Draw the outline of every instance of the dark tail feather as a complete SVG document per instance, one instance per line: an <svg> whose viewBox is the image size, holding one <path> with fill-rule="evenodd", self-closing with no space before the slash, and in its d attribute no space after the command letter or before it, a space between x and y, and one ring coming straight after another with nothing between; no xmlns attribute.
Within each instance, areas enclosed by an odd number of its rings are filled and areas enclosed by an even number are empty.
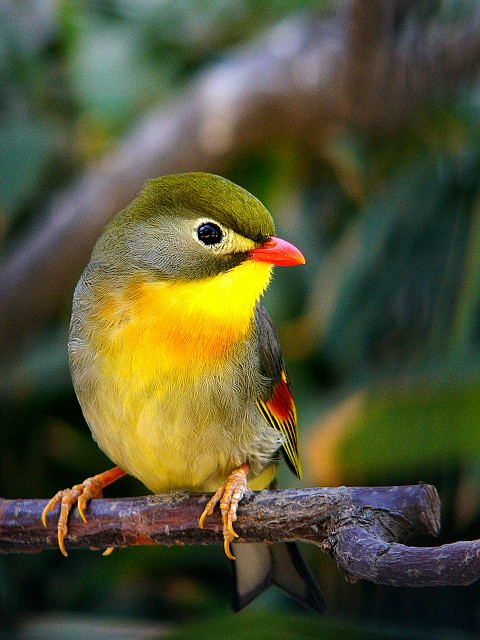
<svg viewBox="0 0 480 640"><path fill-rule="evenodd" d="M287 594L305 606L322 613L326 610L326 604L317 582L302 557L295 543L281 543L270 545L259 543L238 544L232 545L236 560L232 562L235 580L233 596L233 609L238 612L274 583Z"/></svg>

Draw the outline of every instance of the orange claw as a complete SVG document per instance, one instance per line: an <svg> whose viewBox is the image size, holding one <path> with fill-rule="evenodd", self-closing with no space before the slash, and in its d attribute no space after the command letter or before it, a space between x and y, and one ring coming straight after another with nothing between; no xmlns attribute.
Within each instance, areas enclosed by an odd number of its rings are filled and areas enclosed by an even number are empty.
<svg viewBox="0 0 480 640"><path fill-rule="evenodd" d="M249 464L245 463L240 467L232 472L225 483L219 487L216 492L209 500L199 520L199 527L203 529L204 522L207 516L212 514L217 503L220 502L220 508L222 516L224 543L224 549L227 557L233 560L235 559L230 550L230 544L238 535L233 528L233 524L237 519L237 508L239 503L244 496L247 485L247 475L250 468Z"/></svg>
<svg viewBox="0 0 480 640"><path fill-rule="evenodd" d="M107 471L86 479L83 483L75 485L74 487L59 491L47 504L42 514L42 522L45 527L47 526L47 514L55 508L60 502L61 506L60 513L57 524L57 537L60 550L65 557L68 555L65 548L64 539L68 532L68 517L73 506L77 503L79 512L82 519L86 524L87 521L84 512L88 502L92 498L102 497L102 490L107 486L126 474L120 467L116 467Z"/></svg>

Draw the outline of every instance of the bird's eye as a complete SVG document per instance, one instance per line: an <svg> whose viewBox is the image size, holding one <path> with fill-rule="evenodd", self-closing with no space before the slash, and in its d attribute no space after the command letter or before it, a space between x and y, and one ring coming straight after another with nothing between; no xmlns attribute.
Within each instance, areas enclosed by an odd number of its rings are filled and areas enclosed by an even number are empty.
<svg viewBox="0 0 480 640"><path fill-rule="evenodd" d="M220 227L214 223L208 222L200 225L197 230L197 236L200 241L204 244L209 246L218 244L222 241L223 237L223 233Z"/></svg>

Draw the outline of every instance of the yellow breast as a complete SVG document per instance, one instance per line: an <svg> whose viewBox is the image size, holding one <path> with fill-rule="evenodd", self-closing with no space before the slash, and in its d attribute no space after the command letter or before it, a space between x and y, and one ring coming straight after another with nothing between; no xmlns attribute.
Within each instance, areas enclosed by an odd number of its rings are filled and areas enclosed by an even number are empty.
<svg viewBox="0 0 480 640"><path fill-rule="evenodd" d="M243 341L252 329L252 321L255 304L268 284L271 273L271 265L248 260L230 271L198 281L154 281L136 276L122 289L114 294L103 289L97 297L97 304L87 321L96 327L91 333L94 350L102 357L104 366L115 371L116 376L127 378L140 375L147 381L160 374L181 375L217 364L226 357L239 341Z"/></svg>
<svg viewBox="0 0 480 640"><path fill-rule="evenodd" d="M112 284L105 280L89 281L90 302L80 312L84 319L75 325L78 332L71 336L71 364L76 390L86 418L100 446L114 461L155 491L177 488L210 488L231 470L233 462L241 464L247 454L243 451L253 446L247 438L255 439L252 425L244 425L238 437L230 434L211 407L205 407L201 402L213 396L213 384L218 385L218 367L227 362L232 351L252 331L255 304L269 281L271 270L269 265L248 260L231 271L199 281L178 282L160 281L135 276L121 289L112 290ZM221 379L226 387L237 384L234 371L227 366Z"/></svg>

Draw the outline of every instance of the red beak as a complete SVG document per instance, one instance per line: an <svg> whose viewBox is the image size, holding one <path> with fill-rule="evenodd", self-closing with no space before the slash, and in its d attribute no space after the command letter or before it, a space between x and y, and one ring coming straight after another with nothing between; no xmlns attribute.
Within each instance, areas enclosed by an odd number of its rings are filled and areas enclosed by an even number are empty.
<svg viewBox="0 0 480 640"><path fill-rule="evenodd" d="M249 251L251 259L276 265L289 266L305 264L305 259L301 252L296 247L290 243L277 237L271 236L267 241L258 247Z"/></svg>

